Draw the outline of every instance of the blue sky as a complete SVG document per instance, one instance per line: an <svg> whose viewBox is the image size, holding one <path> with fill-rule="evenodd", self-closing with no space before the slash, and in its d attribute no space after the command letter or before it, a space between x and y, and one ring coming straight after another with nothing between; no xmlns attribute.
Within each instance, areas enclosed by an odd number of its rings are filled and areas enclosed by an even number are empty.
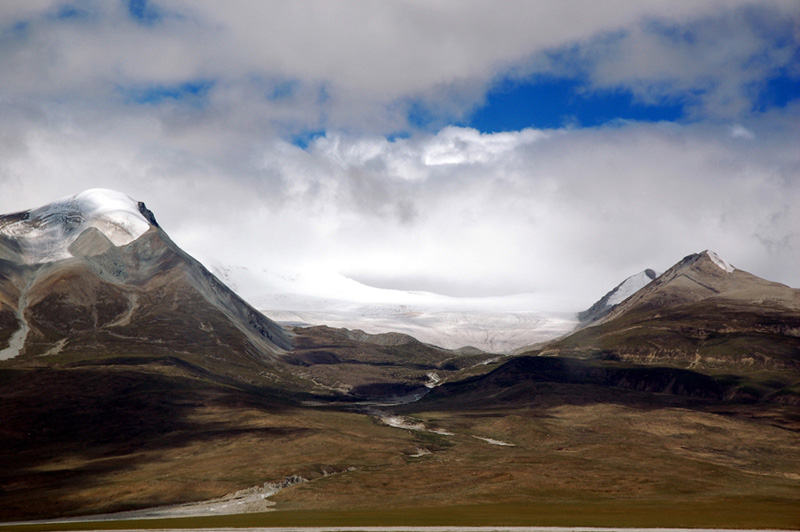
<svg viewBox="0 0 800 532"><path fill-rule="evenodd" d="M693 115L686 107L696 101L696 96L690 92L677 92L656 102L645 102L639 99L629 90L623 88L613 89L591 89L584 80L565 78L537 78L500 82L486 93L486 103L470 114L464 125L489 133L530 128L597 127L623 120L628 121L657 122L661 121L682 122L689 120L699 120L706 117ZM800 99L800 76L791 76L783 68L775 77L757 83L753 90L752 112L761 113L783 108Z"/></svg>
<svg viewBox="0 0 800 532"><path fill-rule="evenodd" d="M187 102L200 103L205 100L209 92L213 87L213 82L206 80L193 80L171 85L148 85L140 87L120 87L120 92L128 103L136 105L158 105L167 102Z"/></svg>
<svg viewBox="0 0 800 532"><path fill-rule="evenodd" d="M455 296L531 292L564 306L589 304L623 278L647 268L664 269L689 253L711 248L737 266L767 278L800 287L800 153L800 14L796 2L783 0L548 2L412 2L192 0L108 2L97 0L40 0L0 4L0 99L0 212L17 211L92 187L115 188L147 203L177 242L200 256L220 255L236 263L298 271L336 272L386 288L439 290Z"/></svg>
<svg viewBox="0 0 800 532"><path fill-rule="evenodd" d="M459 108L442 110L437 99L409 97L403 124L383 133L391 138L408 136L415 130L432 132L448 124L474 128L485 133L512 131L529 128L595 127L627 121L650 122L683 122L719 118L715 110L703 105L702 98L726 81L712 79L720 64L712 65L705 80L691 80L689 86L671 86L668 80L649 83L645 80L624 80L611 85L594 83L592 70L597 65L587 64L587 53L573 43L541 50L552 63L576 63L571 67L547 68L521 76L515 68L497 73L484 83L482 94ZM763 49L754 49L732 60L742 62L742 70L749 70L747 63L769 62L769 48L788 50L792 57L776 65L766 64L763 75L741 80L744 101L742 114L767 112L776 108L783 108L800 98L800 54L791 19L771 12L769 2L760 10L758 1L731 11L741 19L740 23L766 40ZM717 44L721 36L713 34L730 24L724 15L717 20L706 15L684 25L654 17L644 19L644 31L678 48ZM202 102L217 81L212 76L170 83L120 85L120 90L130 102L142 104L189 101L196 105ZM137 24L145 26L166 25L166 20L188 16L168 5L161 6L147 0L130 0L125 3L128 17ZM305 148L311 140L324 134L328 128L352 130L352 126L330 125L323 118L311 127L301 126L285 120L276 123L286 129L285 138ZM309 82L300 78L279 78L266 87L270 99L281 101L292 98ZM84 4L60 3L55 8L59 19L84 18L92 15L92 10ZM596 34L596 46L613 48L630 39L631 30L620 29L615 32ZM660 85L667 88L656 88L656 96L640 94ZM326 93L324 80L320 90Z"/></svg>
<svg viewBox="0 0 800 532"><path fill-rule="evenodd" d="M763 112L776 108L784 108L791 103L800 99L800 74L790 75L785 69L781 69L777 75L767 80L757 92L756 101L754 107L754 111Z"/></svg>
<svg viewBox="0 0 800 532"><path fill-rule="evenodd" d="M160 10L147 0L127 0L127 6L130 16L140 23L147 25L157 23L162 17Z"/></svg>
<svg viewBox="0 0 800 532"><path fill-rule="evenodd" d="M487 90L481 102L461 119L451 119L452 123L487 133L515 131L527 128L546 129L595 127L618 124L625 121L648 122L674 122L679 123L717 118L712 114L695 110L701 91L676 91L652 101L645 101L625 87L609 88L593 88L587 78L571 78L535 75L525 79L507 78L494 82ZM773 77L753 83L748 113L756 114L782 109L800 99L800 75L792 75L783 67ZM442 127L443 119L433 107L421 102L413 102L407 114L410 128L433 132ZM324 129L302 131L289 137L298 146L305 148L312 139L324 135ZM289 84L276 88L276 93L285 96L292 90ZM389 138L410 136L409 130L387 134Z"/></svg>
<svg viewBox="0 0 800 532"><path fill-rule="evenodd" d="M527 128L596 127L622 120L655 122L662 121L680 121L685 119L684 97L677 95L667 101L656 103L644 103L636 100L632 93L623 89L615 90L592 90L579 80L563 79L537 79L503 83L487 92L486 103L471 114L466 124L483 132L511 131Z"/></svg>

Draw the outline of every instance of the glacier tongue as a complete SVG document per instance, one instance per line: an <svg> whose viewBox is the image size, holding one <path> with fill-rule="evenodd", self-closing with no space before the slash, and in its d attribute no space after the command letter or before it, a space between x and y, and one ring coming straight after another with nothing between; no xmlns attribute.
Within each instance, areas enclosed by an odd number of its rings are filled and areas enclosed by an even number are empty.
<svg viewBox="0 0 800 532"><path fill-rule="evenodd" d="M525 294L488 298L457 298L426 292L401 291L371 287L336 273L326 272L301 274L268 270L252 270L239 266L224 265L211 261L210 268L219 278L272 320L288 325L306 326L325 325L338 328L359 329L371 334L395 332L409 335L422 342L450 349L472 346L488 352L504 353L556 338L574 329L578 322L573 311L550 311L537 294Z"/></svg>
<svg viewBox="0 0 800 532"><path fill-rule="evenodd" d="M69 196L47 205L27 212L21 217L5 223L0 218L0 234L14 239L19 242L25 258L30 263L50 262L71 257L69 247L85 230L91 227L97 228L116 246L125 245L137 239L149 229L150 224L139 210L139 204L121 192L105 189L90 189L75 195Z"/></svg>

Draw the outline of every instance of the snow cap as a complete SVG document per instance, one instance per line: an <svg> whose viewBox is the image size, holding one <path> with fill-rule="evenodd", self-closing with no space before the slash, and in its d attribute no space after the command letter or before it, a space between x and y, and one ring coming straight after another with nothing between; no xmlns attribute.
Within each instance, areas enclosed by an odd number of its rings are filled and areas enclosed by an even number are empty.
<svg viewBox="0 0 800 532"><path fill-rule="evenodd" d="M709 250L704 251L710 259L718 266L725 271L731 273L736 269L732 265L723 259L718 255L714 252Z"/></svg>
<svg viewBox="0 0 800 532"><path fill-rule="evenodd" d="M25 212L0 217L0 234L18 241L24 258L31 263L49 262L70 258L69 246L87 229L93 227L99 230L116 246L123 246L137 239L151 227L151 222L144 216L143 212L149 213L149 218L155 219L142 202L137 202L121 192L107 189L96 188L62 198L50 204Z"/></svg>

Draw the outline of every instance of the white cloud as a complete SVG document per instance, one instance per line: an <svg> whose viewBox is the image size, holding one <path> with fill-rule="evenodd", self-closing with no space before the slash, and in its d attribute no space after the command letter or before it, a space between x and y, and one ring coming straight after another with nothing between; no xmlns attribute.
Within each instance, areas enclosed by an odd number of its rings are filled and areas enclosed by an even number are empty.
<svg viewBox="0 0 800 532"><path fill-rule="evenodd" d="M0 162L0 213L32 207L86 188L99 186L119 189L147 203L173 238L190 252L235 263L301 272L336 271L388 287L439 289L454 294L486 295L530 291L569 309L587 305L625 277L649 266L662 270L689 253L711 248L738 267L774 280L800 286L795 266L799 260L800 157L793 148L800 140L798 108L779 121L765 116L742 125L756 136L746 144L731 136L728 126L629 124L625 127L486 135L462 127L390 142L383 138L328 134L304 150L273 138L242 148L240 136L219 136L214 128L191 129L191 140L162 127L156 117L128 116L115 124L113 135L102 135L104 129L43 128L4 123L0 131L25 129L22 148ZM446 164L429 164L430 153L447 153Z"/></svg>
<svg viewBox="0 0 800 532"><path fill-rule="evenodd" d="M531 129L510 133L481 134L477 130L454 127L443 128L436 136L435 140L426 146L423 155L423 162L427 165L447 165L473 163L487 163L509 155L518 147L548 137L547 133Z"/></svg>
<svg viewBox="0 0 800 532"><path fill-rule="evenodd" d="M406 107L418 96L443 117L461 116L481 101L488 85L511 72L588 73L595 86L633 88L641 98L662 98L676 91L703 89L702 105L726 115L739 108L751 83L786 63L785 50L770 45L740 2L401 2L186 2L156 3L164 17L148 26L129 19L122 2L82 2L92 15L58 21L24 2L0 6L0 69L15 74L0 77L0 213L30 208L91 187L115 188L146 202L176 241L190 252L234 262L301 271L337 271L391 287L440 289L457 295L532 291L570 308L585 307L622 279L647 267L663 270L687 253L711 248L738 267L798 287L800 176L800 108L685 125L620 123L614 127L486 134L454 126L390 142L383 134L407 128ZM207 79L212 85L204 99L171 99L140 106L126 92ZM690 27L697 37L677 44L650 28L654 20L667 27ZM280 139L280 134L328 129L304 151ZM772 16L791 21L792 3L768 2ZM766 49L763 63L742 61ZM558 50L563 64L543 60ZM38 7L52 14L60 3Z"/></svg>
<svg viewBox="0 0 800 532"><path fill-rule="evenodd" d="M740 124L734 124L730 129L730 133L731 137L749 140L753 140L755 137L754 133Z"/></svg>
<svg viewBox="0 0 800 532"><path fill-rule="evenodd" d="M721 113L734 114L745 107L754 82L775 69L791 64L798 16L793 2L703 2L672 0L632 3L622 0L600 3L588 1L537 2L517 1L372 2L342 1L251 2L181 1L153 3L162 16L155 24L142 25L130 17L123 2L88 1L76 3L82 15L64 19L53 16L64 6L60 3L13 3L0 9L0 26L3 30L0 69L15 75L0 78L1 93L18 104L79 101L104 106L122 103L125 88L177 85L186 81L210 80L214 83L208 105L220 115L233 114L232 121L268 124L279 131L322 128L387 133L407 127L406 112L410 101L420 101L445 119L463 116L481 103L486 87L512 73L548 73L589 78L589 88L627 88L643 99L660 99L682 91L702 92L698 104ZM776 40L773 30L788 37ZM544 61L553 54L559 61Z"/></svg>
<svg viewBox="0 0 800 532"><path fill-rule="evenodd" d="M800 13L796 4L776 2L759 5L770 9L755 9L753 4L731 9L724 9L688 20L653 19L630 28L618 36L598 40L592 45L581 48L579 54L588 73L593 88L623 88L631 90L644 102L659 102L665 99L685 100L699 116L738 116L751 110L762 83L783 69L794 67L800 37Z"/></svg>

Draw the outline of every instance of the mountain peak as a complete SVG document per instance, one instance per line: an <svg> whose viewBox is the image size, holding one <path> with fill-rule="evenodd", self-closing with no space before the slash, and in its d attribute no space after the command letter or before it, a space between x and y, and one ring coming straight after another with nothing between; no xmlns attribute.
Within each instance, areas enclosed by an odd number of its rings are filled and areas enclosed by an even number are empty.
<svg viewBox="0 0 800 532"><path fill-rule="evenodd" d="M32 210L0 216L0 338L9 338L7 347L0 352L0 360L19 357L33 357L56 350L59 354L72 353L78 356L87 345L94 346L100 337L110 346L124 337L123 355L182 352L200 362L211 364L221 356L237 362L229 367L244 364L259 371L270 365L277 354L290 347L291 343L283 329L259 313L226 287L198 262L172 242L164 231L156 229L155 218L145 205L120 192L104 189L91 189Z"/></svg>
<svg viewBox="0 0 800 532"><path fill-rule="evenodd" d="M735 268L728 262L713 251L707 250L685 257L652 282L615 307L604 319L608 320L633 310L649 310L693 303L711 298L734 300L748 303L770 300L775 304L792 308L796 308L798 304L796 293L777 283L770 282Z"/></svg>
<svg viewBox="0 0 800 532"><path fill-rule="evenodd" d="M114 246L126 245L137 239L153 226L158 226L153 213L147 209L144 203L135 201L123 193L109 189L95 188L62 198L50 204L31 210L0 216L0 236L16 241L19 253L25 262L34 263L50 262L71 257L70 247L84 231L90 228L98 229Z"/></svg>
<svg viewBox="0 0 800 532"><path fill-rule="evenodd" d="M732 273L737 270L733 265L712 250L704 250L704 251L686 256L679 262L671 268L668 272L676 268L681 270L686 267L691 268L696 268L700 266L709 267L713 264L711 271L717 271L717 267L727 273Z"/></svg>
<svg viewBox="0 0 800 532"><path fill-rule="evenodd" d="M707 256L715 264L728 273L732 273L735 269L732 265L718 255L714 252L710 250L705 250L701 255Z"/></svg>

